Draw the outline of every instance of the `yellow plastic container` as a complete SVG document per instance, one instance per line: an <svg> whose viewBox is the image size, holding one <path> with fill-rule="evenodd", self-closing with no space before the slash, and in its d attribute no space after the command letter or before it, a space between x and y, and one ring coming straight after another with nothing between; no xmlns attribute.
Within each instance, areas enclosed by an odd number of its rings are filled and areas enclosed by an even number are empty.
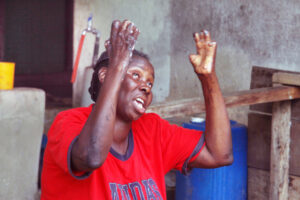
<svg viewBox="0 0 300 200"><path fill-rule="evenodd" d="M14 83L14 77L15 67L15 63L11 62L0 62L0 90L8 90L13 89Z"/></svg>

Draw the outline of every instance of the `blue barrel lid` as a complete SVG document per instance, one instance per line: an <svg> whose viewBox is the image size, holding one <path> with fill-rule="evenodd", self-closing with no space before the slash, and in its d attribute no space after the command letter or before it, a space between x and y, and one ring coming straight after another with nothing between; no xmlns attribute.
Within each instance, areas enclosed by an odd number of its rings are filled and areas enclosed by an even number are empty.
<svg viewBox="0 0 300 200"><path fill-rule="evenodd" d="M199 123L195 122L184 123L183 122L182 127L192 129L201 130L205 130L205 121ZM240 124L233 120L230 120L230 125L232 130L233 129L246 128L246 126L242 124Z"/></svg>

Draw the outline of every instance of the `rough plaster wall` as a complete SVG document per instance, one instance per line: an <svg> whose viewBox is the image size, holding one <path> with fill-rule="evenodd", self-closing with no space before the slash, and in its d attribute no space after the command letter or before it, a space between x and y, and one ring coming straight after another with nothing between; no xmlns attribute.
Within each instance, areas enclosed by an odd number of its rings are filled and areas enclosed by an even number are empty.
<svg viewBox="0 0 300 200"><path fill-rule="evenodd" d="M171 41L171 83L169 99L179 99L199 96L201 93L200 86L189 62L187 57L190 53L195 51L195 49L191 33L205 29L209 30L212 34L212 38L218 42L218 48L216 64L216 69L220 84L223 92L242 90L249 89L250 85L250 81L251 69L253 65L296 71L300 71L300 56L298 56L300 48L300 2L296 0L284 1L269 0L267 1L254 0L250 1L242 0L214 1L206 0L196 1L172 0L171 9L172 24L171 29L173 33ZM236 109L232 113L238 110L248 110L245 106L243 109Z"/></svg>
<svg viewBox="0 0 300 200"><path fill-rule="evenodd" d="M193 32L206 29L212 32L212 38L218 42L217 67L217 71L223 91L232 91L236 90L249 89L251 67L255 65L273 68L300 71L300 56L298 56L300 39L300 2L295 0L286 2L273 0L265 1L256 0L248 1L245 0L241 1L234 0L222 1L215 3L209 0L192 1L187 4L186 1L173 0L171 11L172 21L171 29L175 30L172 39L172 55L171 59L172 69L172 77L171 86L171 97L178 98L185 98L199 95L194 92L195 91L187 88L194 86L194 81L187 78L193 69L183 72L182 68L190 65L188 59L181 59L187 57L188 53L194 50L193 40L191 36ZM185 85L177 84L185 80L188 80ZM182 90L182 86L186 88ZM177 63L181 64L179 67Z"/></svg>
<svg viewBox="0 0 300 200"><path fill-rule="evenodd" d="M171 23L170 16L169 1L156 0L146 1L126 0L128 1L116 0L112 1L106 0L75 0L74 25L74 56L76 53L81 32L86 26L87 19L90 13L93 13L93 23L94 27L101 31L101 53L104 49L104 41L109 37L111 22L115 19L128 19L134 22L141 32L135 49L141 50L149 55L152 63L155 69L156 76L153 90L154 92L154 102L163 101L169 96L170 78L170 42L171 36L170 29ZM94 42L92 36L90 40L86 39L84 49L83 47L80 65L81 69L85 66L89 66L91 62Z"/></svg>

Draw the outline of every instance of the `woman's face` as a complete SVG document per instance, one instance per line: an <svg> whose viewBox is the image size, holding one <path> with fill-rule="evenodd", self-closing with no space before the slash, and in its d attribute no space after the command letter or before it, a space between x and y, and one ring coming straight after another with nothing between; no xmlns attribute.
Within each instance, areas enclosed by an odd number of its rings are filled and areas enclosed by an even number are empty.
<svg viewBox="0 0 300 200"><path fill-rule="evenodd" d="M121 86L119 95L118 99L117 110L117 114L122 120L129 121L135 120L139 118L143 114L144 114L147 108L151 104L152 98L152 87L154 83L154 71L153 67L150 62L146 59L139 56L133 55L132 60L129 65L127 72Z"/></svg>

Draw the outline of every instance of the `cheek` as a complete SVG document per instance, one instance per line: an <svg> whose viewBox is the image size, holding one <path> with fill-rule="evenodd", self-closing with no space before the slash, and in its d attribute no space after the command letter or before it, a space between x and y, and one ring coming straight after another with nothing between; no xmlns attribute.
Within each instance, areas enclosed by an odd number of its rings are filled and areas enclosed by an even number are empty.
<svg viewBox="0 0 300 200"><path fill-rule="evenodd" d="M151 91L151 95L150 93L148 99L147 105L148 103L148 107L151 103L153 98L153 93Z"/></svg>

